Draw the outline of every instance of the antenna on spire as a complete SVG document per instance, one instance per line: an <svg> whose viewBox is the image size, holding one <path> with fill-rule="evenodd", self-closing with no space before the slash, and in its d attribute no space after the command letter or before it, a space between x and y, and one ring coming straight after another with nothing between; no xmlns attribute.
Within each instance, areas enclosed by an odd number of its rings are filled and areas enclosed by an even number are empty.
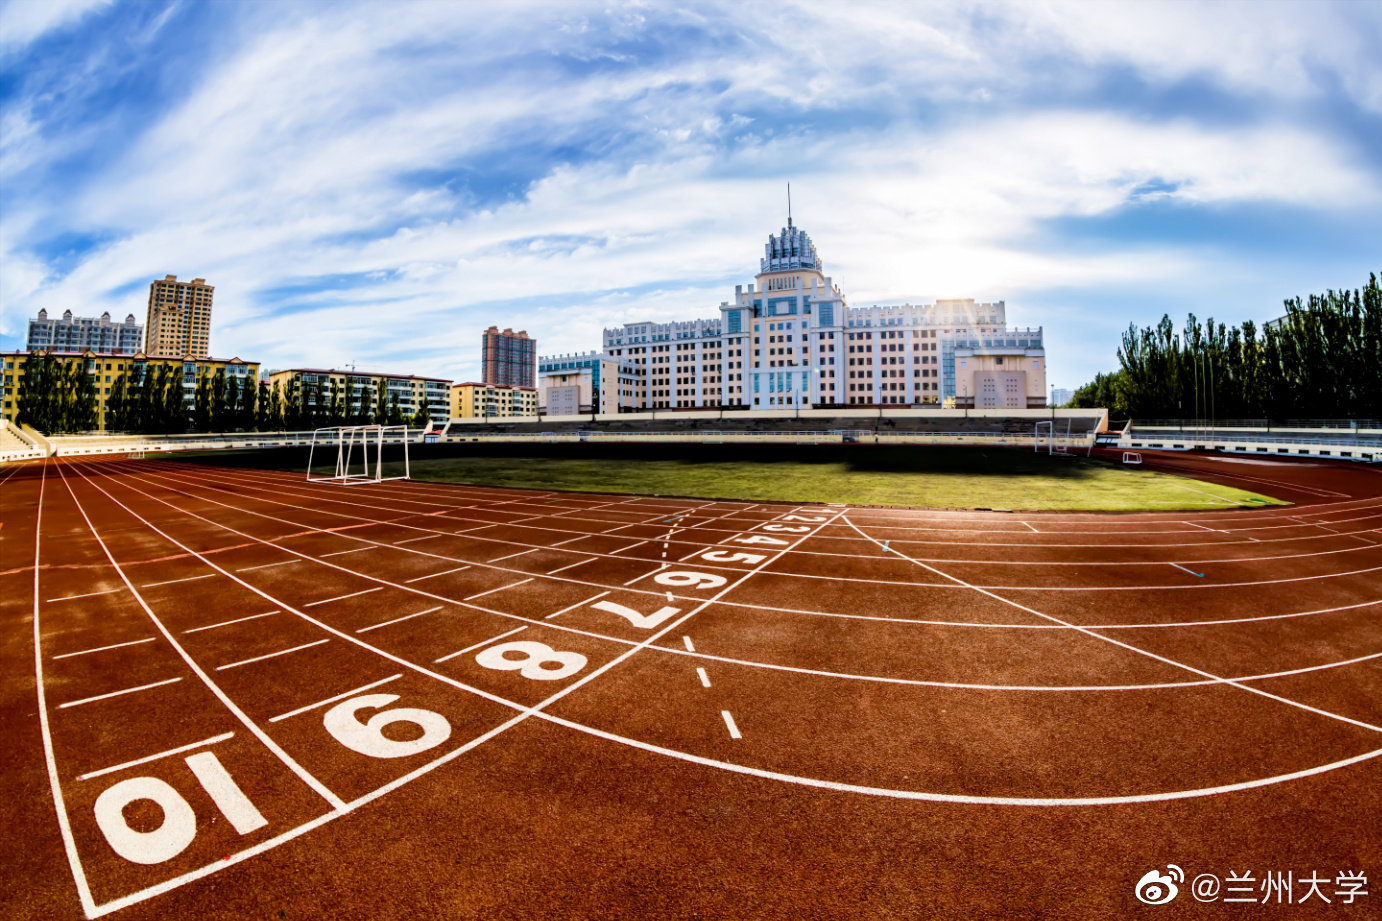
<svg viewBox="0 0 1382 921"><path fill-rule="evenodd" d="M792 227L791 207L790 186L790 180L787 183L787 193L788 215L788 228Z"/></svg>

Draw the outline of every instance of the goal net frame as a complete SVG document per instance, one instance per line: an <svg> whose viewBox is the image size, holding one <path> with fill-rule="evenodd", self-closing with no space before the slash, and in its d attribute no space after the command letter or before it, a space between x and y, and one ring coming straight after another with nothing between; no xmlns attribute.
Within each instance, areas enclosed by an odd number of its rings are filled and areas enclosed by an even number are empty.
<svg viewBox="0 0 1382 921"><path fill-rule="evenodd" d="M309 449L309 458L306 477L308 482L327 482L342 485L367 484L410 479L410 464L408 448L408 430L406 425L384 425L372 424L321 428L314 430ZM314 452L319 445L328 450L334 445L336 452L335 474L326 476L313 476ZM401 475L383 477L384 445L401 446L404 471Z"/></svg>
<svg viewBox="0 0 1382 921"><path fill-rule="evenodd" d="M1057 427L1059 420L1043 420L1035 423L1034 442L1034 453L1042 453L1043 427L1046 431L1047 455L1069 455L1072 433L1072 419L1066 417L1064 432L1058 445L1057 440Z"/></svg>

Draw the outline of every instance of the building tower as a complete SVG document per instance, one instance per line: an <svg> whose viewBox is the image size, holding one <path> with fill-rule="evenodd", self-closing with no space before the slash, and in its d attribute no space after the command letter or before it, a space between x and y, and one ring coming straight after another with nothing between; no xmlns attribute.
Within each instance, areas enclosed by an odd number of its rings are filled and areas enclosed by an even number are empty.
<svg viewBox="0 0 1382 921"><path fill-rule="evenodd" d="M209 336L214 288L206 284L204 278L195 278L190 283L178 282L176 275L167 275L164 279L152 282L150 287L145 352L150 355L202 358L209 357Z"/></svg>
<svg viewBox="0 0 1382 921"><path fill-rule="evenodd" d="M501 333L495 325L483 333L482 348L482 381L486 384L510 387L524 387L531 388L536 386L536 363L535 340L529 337L525 330L514 333L512 329L506 329Z"/></svg>

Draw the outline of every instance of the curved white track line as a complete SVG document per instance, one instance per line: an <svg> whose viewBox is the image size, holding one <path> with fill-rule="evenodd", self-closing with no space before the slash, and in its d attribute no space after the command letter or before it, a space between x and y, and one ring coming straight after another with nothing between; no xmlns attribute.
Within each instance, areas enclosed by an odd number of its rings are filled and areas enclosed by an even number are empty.
<svg viewBox="0 0 1382 921"><path fill-rule="evenodd" d="M1381 566L1357 570L1272 580L1186 584L1158 584L1127 586L1091 586L1085 587L1000 585L982 584L973 587L996 591L1028 591L1073 592L1177 590L1200 590L1280 583L1357 575L1382 570ZM862 578L775 571L764 575L780 577L907 587L920 587L953 589L961 586L945 582L939 583ZM374 519L364 519L341 512L334 512L322 509L312 509L291 503L260 497L251 497L253 501L258 501L302 511L311 511L368 524L391 524L398 527L446 536L455 536L453 532ZM487 561L471 560L425 552L412 547L408 547L344 535L380 546L406 552L417 553L434 558L469 564L499 571L533 575L528 571L496 566ZM608 587L599 584L578 579L545 574L543 578L602 588ZM191 496L197 499L267 517L272 520L287 521L212 500L204 496ZM736 573L741 571L733 568L708 564L701 568L723 572ZM1370 550L1367 546L1348 548L1348 552ZM884 559L887 557L868 557L858 556L850 559ZM497 542L518 546L525 545L504 541ZM915 558L903 557L924 566ZM480 536L473 539L495 541ZM297 524L315 530L328 530ZM174 479L154 474L159 479ZM503 525L502 521L488 524ZM879 541L873 541L878 546L883 546ZM380 509L387 511L398 510Z"/></svg>
<svg viewBox="0 0 1382 921"><path fill-rule="evenodd" d="M1210 787L1145 794L1087 797L1023 797L952 794L895 789L825 780L746 766L704 757L640 741L559 717L545 711L524 707L470 687L456 680L349 636L322 624L324 628L382 656L447 684L476 693L523 711L503 727L529 716L592 736L687 762L761 778L830 790L899 799L961 804L1041 807L1092 806L1155 802L1201 797L1256 788L1317 775L1362 762L1382 754L1381 748L1345 759L1280 775ZM290 610L291 606L240 580L209 561L204 562L263 597ZM648 644L675 629L693 615L687 614L648 639ZM576 687L572 686L540 705L544 706ZM314 621L310 616L301 615L305 620Z"/></svg>

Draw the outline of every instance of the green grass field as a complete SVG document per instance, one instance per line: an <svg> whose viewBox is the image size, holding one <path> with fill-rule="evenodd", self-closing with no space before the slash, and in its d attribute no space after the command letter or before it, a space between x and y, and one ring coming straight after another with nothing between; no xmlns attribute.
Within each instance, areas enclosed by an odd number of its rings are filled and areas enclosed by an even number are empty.
<svg viewBox="0 0 1382 921"><path fill-rule="evenodd" d="M987 508L1021 510L1170 510L1251 507L1286 504L1278 500L1226 486L1078 457L1054 457L1014 448L874 446L567 444L533 445L431 445L412 448L411 469L413 480L518 488L734 500L944 508ZM306 455L291 450L224 452L196 457L207 463L305 470Z"/></svg>

